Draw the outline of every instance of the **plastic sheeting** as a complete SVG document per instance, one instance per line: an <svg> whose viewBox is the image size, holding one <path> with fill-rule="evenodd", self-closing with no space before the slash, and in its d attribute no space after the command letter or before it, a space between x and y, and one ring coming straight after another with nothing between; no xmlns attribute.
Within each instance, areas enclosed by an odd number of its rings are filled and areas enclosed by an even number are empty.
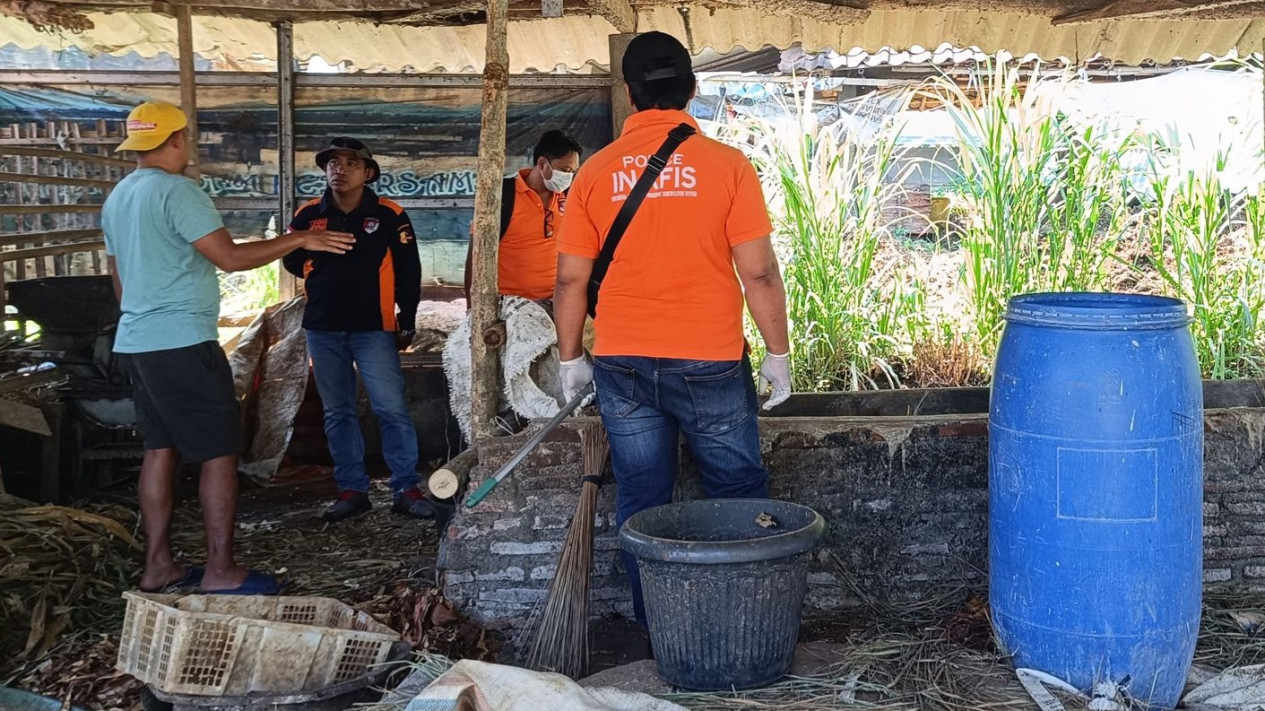
<svg viewBox="0 0 1265 711"><path fill-rule="evenodd" d="M263 484L272 481L282 466L294 435L296 418L308 389L309 363L305 335L301 324L306 299L298 299L269 308L246 329L229 358L239 399L242 404L243 426L246 442L238 469Z"/></svg>
<svg viewBox="0 0 1265 711"><path fill-rule="evenodd" d="M1038 95L1053 110L1065 113L1077 124L1098 126L1119 136L1136 133L1156 135L1173 150L1177 160L1166 168L1177 174L1192 172L1201 178L1215 169L1221 155L1226 162L1220 173L1221 184L1233 190L1241 190L1259 185L1265 177L1260 158L1263 147L1263 113L1262 78L1260 73L1186 69L1158 77L1129 82L1109 83L1074 82L1069 84L1050 82L1037 87Z"/></svg>
<svg viewBox="0 0 1265 711"><path fill-rule="evenodd" d="M1018 54L1032 53L1047 59L1063 57L1079 62L1099 54L1134 66L1149 58L1163 63L1177 57L1193 60L1209 53L1220 57L1237 48L1243 54L1260 50L1265 39L1265 20L1249 18L1197 21L1179 17L1169 20L1116 20L1055 27L1045 15L991 11L935 10L918 7L873 10L864 21L852 24L748 7L675 5L638 6L638 30L661 30L687 40L694 53L710 48L723 53L735 48L790 47L798 43L809 53L831 48L844 54L855 48L870 52L942 46L976 47L989 54L1003 49ZM346 22L310 22L295 25L296 56L305 61L317 54L330 64L348 61L357 71L479 72L484 64L485 28L481 25L462 27L413 27ZM508 44L512 72L592 69L609 65L608 36L616 31L607 20L594 16L570 15L558 18L510 22ZM91 53L125 54L132 50L145 57L177 54L174 19L147 13L89 14L95 29L79 34L45 34L16 18L0 16L0 37L24 48L45 45L55 48L77 46ZM194 50L220 68L249 69L276 60L275 36L270 25L236 18L195 17Z"/></svg>
<svg viewBox="0 0 1265 711"><path fill-rule="evenodd" d="M537 303L518 297L502 297L499 312L506 325L506 344L501 353L501 371L503 379L503 405L525 419L553 417L562 405L555 326L549 313ZM471 388L472 380L470 341L470 319L468 315L449 337L444 348L444 369L448 379L450 406L466 440L473 441Z"/></svg>
<svg viewBox="0 0 1265 711"><path fill-rule="evenodd" d="M609 688L583 688L564 675L531 671L515 667L461 659L408 703L404 711L583 711L685 711L679 705L644 694Z"/></svg>

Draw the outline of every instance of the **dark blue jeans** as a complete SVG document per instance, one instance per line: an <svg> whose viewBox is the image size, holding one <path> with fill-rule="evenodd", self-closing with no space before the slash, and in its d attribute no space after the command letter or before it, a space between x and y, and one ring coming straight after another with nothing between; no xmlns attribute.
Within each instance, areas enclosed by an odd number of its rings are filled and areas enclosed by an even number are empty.
<svg viewBox="0 0 1265 711"><path fill-rule="evenodd" d="M617 483L617 526L640 511L671 502L677 473L679 442L682 433L699 470L703 490L709 498L768 498L768 473L761 460L757 416L758 403L749 361L708 361L606 356L595 358L595 382L599 406L611 449L612 467ZM644 626L646 621L639 574L635 559L625 552L624 560L629 576L637 620Z"/></svg>
<svg viewBox="0 0 1265 711"><path fill-rule="evenodd" d="M370 483L364 464L364 444L357 412L356 370L359 370L380 428L384 458L391 472L390 485L395 494L419 484L417 436L408 407L403 376L394 333L383 331L344 332L307 330L307 340L316 383L324 407L324 421L330 453L334 463L334 477L340 491L367 491Z"/></svg>

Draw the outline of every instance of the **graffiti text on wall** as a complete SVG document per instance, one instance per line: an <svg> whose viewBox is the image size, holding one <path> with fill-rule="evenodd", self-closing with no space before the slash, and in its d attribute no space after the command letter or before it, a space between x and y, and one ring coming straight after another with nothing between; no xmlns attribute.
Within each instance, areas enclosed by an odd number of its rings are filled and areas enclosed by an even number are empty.
<svg viewBox="0 0 1265 711"><path fill-rule="evenodd" d="M471 171L448 171L421 176L411 169L396 173L386 171L372 187L378 195L400 198L466 197L474 194L476 175ZM202 175L201 186L211 197L263 197L279 194L279 176L250 175L230 177ZM302 174L296 180L296 191L300 196L313 197L321 195L326 185L324 174Z"/></svg>
<svg viewBox="0 0 1265 711"><path fill-rule="evenodd" d="M405 198L428 198L473 196L476 177L473 171L448 171L422 176L411 170L396 172L385 172L372 186L375 192L382 196ZM319 196L325 188L325 176L321 174L304 174L299 177L296 187L299 194L305 196Z"/></svg>
<svg viewBox="0 0 1265 711"><path fill-rule="evenodd" d="M201 186L211 197L242 196L264 196L277 194L278 177L274 176L250 175L230 177L213 176L204 174L201 178Z"/></svg>

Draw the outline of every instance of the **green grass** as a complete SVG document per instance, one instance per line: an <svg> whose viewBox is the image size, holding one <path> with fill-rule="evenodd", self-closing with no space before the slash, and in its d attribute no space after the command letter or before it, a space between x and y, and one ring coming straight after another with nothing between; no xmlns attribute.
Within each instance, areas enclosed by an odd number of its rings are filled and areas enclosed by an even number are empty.
<svg viewBox="0 0 1265 711"><path fill-rule="evenodd" d="M226 314L255 313L280 301L279 288L279 263L275 261L256 269L244 272L228 273L220 272L219 277L221 296L221 313Z"/></svg>

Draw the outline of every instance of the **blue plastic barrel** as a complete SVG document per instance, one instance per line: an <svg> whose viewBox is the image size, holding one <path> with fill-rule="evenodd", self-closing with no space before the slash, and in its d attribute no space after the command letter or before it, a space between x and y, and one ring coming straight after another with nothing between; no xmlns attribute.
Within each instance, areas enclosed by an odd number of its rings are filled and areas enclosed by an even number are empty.
<svg viewBox="0 0 1265 711"><path fill-rule="evenodd" d="M1035 668L1087 690L1099 681L1125 682L1130 695L1160 709L1177 704L1192 660L1200 621L1202 568L1202 395L1200 375L1184 303L1173 299L1129 294L1060 293L1023 295L1011 300L997 357L990 406L990 607L997 637L1017 667Z"/></svg>

